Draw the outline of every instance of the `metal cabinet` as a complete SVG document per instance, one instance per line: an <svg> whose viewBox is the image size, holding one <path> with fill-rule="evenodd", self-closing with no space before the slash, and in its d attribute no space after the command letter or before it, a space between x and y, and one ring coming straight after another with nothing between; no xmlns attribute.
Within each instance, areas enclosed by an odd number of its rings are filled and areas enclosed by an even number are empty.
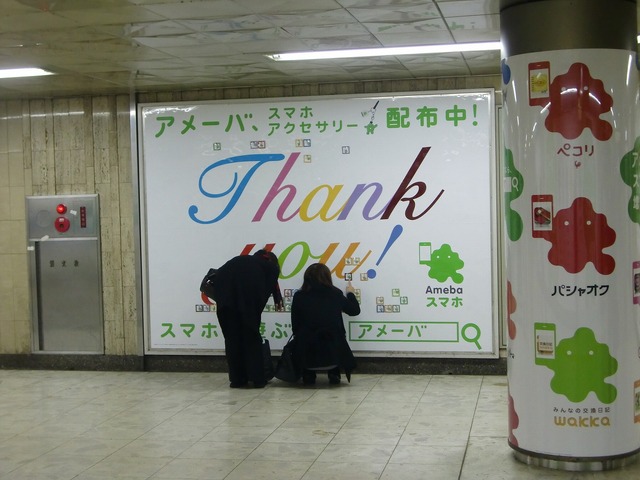
<svg viewBox="0 0 640 480"><path fill-rule="evenodd" d="M99 223L99 200L97 195L70 195L66 196L35 196L26 198L27 210L27 226L33 326L33 352L60 353L104 353L104 327L102 302L101 253Z"/></svg>

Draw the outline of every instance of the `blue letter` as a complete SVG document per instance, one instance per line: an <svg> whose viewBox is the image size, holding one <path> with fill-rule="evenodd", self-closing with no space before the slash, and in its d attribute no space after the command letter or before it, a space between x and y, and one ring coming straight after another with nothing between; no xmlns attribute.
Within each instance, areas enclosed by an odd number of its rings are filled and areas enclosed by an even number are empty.
<svg viewBox="0 0 640 480"><path fill-rule="evenodd" d="M196 218L198 211L198 207L194 205L190 206L188 212L189 216L194 222L202 224L212 224L224 218L234 207L238 201L250 179L257 169L267 162L281 161L285 158L283 154L252 154L227 158L210 165L201 173L199 180L199 190L205 197L214 198L224 197L233 192L233 194L223 211L217 217L207 221ZM206 174L215 168L241 162L255 162L255 165L248 170L240 182L238 184L238 173L234 171L232 184L226 191L219 193L210 193L203 188L203 180Z"/></svg>

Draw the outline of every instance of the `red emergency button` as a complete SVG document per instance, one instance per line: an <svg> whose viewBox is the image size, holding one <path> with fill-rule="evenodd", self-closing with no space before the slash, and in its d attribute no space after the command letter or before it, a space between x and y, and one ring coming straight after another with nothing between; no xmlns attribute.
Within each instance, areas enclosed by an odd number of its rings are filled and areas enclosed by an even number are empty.
<svg viewBox="0 0 640 480"><path fill-rule="evenodd" d="M59 217L55 220L54 224L55 228L58 232L63 233L69 230L70 226L70 222L67 218L63 217Z"/></svg>
<svg viewBox="0 0 640 480"><path fill-rule="evenodd" d="M56 208L57 213L61 215L66 213L67 212L67 208L66 205L62 204L58 204Z"/></svg>

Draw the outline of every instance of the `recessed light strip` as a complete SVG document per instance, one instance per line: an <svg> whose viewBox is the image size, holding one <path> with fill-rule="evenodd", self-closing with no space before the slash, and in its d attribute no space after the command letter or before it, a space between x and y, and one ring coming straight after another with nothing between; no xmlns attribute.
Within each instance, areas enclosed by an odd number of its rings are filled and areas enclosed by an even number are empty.
<svg viewBox="0 0 640 480"><path fill-rule="evenodd" d="M383 56L418 55L440 53L466 52L479 51L501 50L501 43L499 42L488 42L453 44L427 45L399 47L379 48L357 49L303 52L272 54L266 56L276 61L286 61L309 60L328 59L351 58Z"/></svg>
<svg viewBox="0 0 640 480"><path fill-rule="evenodd" d="M0 78L15 78L28 77L48 75L52 75L54 73L38 68L17 68L15 69L0 69Z"/></svg>

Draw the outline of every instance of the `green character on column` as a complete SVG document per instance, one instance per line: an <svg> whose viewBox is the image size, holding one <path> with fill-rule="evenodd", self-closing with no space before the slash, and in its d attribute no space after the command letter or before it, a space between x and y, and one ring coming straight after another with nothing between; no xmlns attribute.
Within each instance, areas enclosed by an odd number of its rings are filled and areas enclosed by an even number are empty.
<svg viewBox="0 0 640 480"><path fill-rule="evenodd" d="M550 384L552 390L556 393L566 396L568 400L577 403L585 400L590 392L594 392L601 402L607 404L613 403L617 395L617 390L615 386L605 382L605 378L612 376L618 370L618 361L610 355L608 345L597 341L593 331L585 326L577 330L572 338L565 338L558 343L554 360L545 360L545 365L555 372Z"/></svg>
<svg viewBox="0 0 640 480"><path fill-rule="evenodd" d="M621 160L620 167L620 173L624 183L630 187L631 191L628 203L628 213L631 220L636 223L640 223L640 184L637 182L640 177L640 137L637 137L633 149L625 154Z"/></svg>
<svg viewBox="0 0 640 480"><path fill-rule="evenodd" d="M509 149L505 148L504 154L505 156L505 177L504 192L505 203L504 201L506 228L508 236L511 241L516 241L520 239L523 231L523 220L519 213L511 208L511 202L522 195L524 184L523 176L515 166L514 163L513 152Z"/></svg>

